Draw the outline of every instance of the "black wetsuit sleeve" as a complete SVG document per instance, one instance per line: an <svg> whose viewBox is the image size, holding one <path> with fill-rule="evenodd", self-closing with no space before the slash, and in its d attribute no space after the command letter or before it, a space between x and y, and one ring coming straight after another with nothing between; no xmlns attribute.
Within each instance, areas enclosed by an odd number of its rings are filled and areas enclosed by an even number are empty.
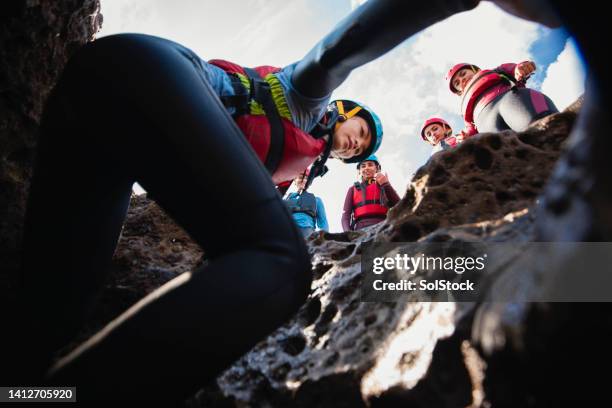
<svg viewBox="0 0 612 408"><path fill-rule="evenodd" d="M345 232L351 230L350 221L351 215L353 211L353 205L352 201L353 191L352 185L347 192L343 208L342 219L342 227Z"/></svg>
<svg viewBox="0 0 612 408"><path fill-rule="evenodd" d="M381 186L384 190L385 194L387 198L387 205L390 209L392 207L399 202L400 198L398 194L391 184L387 182Z"/></svg>
<svg viewBox="0 0 612 408"><path fill-rule="evenodd" d="M425 28L452 15L475 7L480 0L437 0L416 2L401 0L371 0L355 10L343 20L299 62L292 76L292 84L303 95L314 98L328 95L344 81L352 70L381 56L411 36Z"/></svg>

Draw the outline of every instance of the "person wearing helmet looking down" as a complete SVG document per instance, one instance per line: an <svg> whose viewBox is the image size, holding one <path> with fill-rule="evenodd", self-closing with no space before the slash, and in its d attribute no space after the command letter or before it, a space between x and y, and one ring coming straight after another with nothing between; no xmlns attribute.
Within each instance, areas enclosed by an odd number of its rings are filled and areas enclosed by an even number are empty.
<svg viewBox="0 0 612 408"><path fill-rule="evenodd" d="M463 141L463 134L452 135L452 129L449 123L444 119L437 117L432 117L425 121L421 128L421 138L428 143L433 146L431 154L433 154L439 151L451 149L451 148L455 147Z"/></svg>
<svg viewBox="0 0 612 408"><path fill-rule="evenodd" d="M467 63L459 63L452 67L445 76L450 91L461 98L461 112L465 122L465 129L460 132L464 139L480 132L498 132L505 130L523 131L533 122L558 111L552 100L541 92L525 87L525 83L536 69L535 63L531 61L525 61L517 64L513 63L503 64L494 69L482 70L475 65Z"/></svg>
<svg viewBox="0 0 612 408"><path fill-rule="evenodd" d="M13 329L3 339L2 379L11 378L4 383L78 386L80 402L105 406L114 400L169 405L187 398L204 383L211 380L296 312L309 294L312 275L307 247L275 185L282 189L314 163L309 179L322 173L328 157L356 164L376 152L382 141L382 127L376 114L364 105L345 100L330 102L331 93L357 68L381 56L412 35L442 19L477 6L478 0L441 0L435 3L407 3L402 0L368 1L348 15L301 60L281 68L262 65L251 69L223 60L205 61L188 48L163 38L137 34L114 35L88 43L72 56L45 104L24 230L23 259L18 288L19 307L3 321ZM147 296L67 356L54 362L55 352L69 343L88 319L105 280L127 210L134 181L142 185L151 197L204 249L209 261L194 272L183 274ZM376 186L388 186L386 175L376 175Z"/></svg>
<svg viewBox="0 0 612 408"><path fill-rule="evenodd" d="M297 188L297 192L292 192L285 199L285 203L289 209L296 224L299 228L304 238L307 238L318 226L319 230L328 231L328 225L324 206L322 200L311 193L305 190L307 178L309 174L309 169L304 174L300 175L294 182Z"/></svg>
<svg viewBox="0 0 612 408"><path fill-rule="evenodd" d="M376 155L372 155L356 165L360 177L360 181L355 183L348 190L345 199L342 216L342 226L344 231L355 230L359 230L369 226L377 224L384 220L389 209L399 202L400 198L389 182L387 174L381 172L381 167Z"/></svg>

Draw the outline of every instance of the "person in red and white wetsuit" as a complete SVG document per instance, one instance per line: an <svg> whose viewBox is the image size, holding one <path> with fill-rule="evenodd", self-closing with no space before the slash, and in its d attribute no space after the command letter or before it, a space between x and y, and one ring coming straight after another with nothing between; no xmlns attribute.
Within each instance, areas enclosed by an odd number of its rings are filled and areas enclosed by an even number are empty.
<svg viewBox="0 0 612 408"><path fill-rule="evenodd" d="M516 131L523 131L534 121L558 111L551 99L539 91L525 87L525 83L528 78L536 69L535 63L531 61L525 61L517 64L511 63L502 64L498 68L482 70L473 64L465 63L458 63L450 69L446 76L450 90L462 98L461 110L466 126L462 133L465 138L481 132L497 132L510 129Z"/></svg>

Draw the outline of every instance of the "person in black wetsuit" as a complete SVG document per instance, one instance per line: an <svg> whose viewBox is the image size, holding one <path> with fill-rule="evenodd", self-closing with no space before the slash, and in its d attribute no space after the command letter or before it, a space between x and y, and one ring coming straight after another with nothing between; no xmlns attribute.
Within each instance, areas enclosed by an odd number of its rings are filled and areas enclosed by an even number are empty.
<svg viewBox="0 0 612 408"><path fill-rule="evenodd" d="M294 95L301 95L307 104L322 105L352 70L384 54L411 35L455 13L474 7L479 0L442 0L437 3L370 0L347 17L300 61L270 79L264 69L253 73L220 62L221 70L232 74L232 81L217 81L219 72L203 64L195 53L168 40L142 35L120 35L104 38L83 47L69 62L47 103L42 121L37 163L28 204L20 294L21 309L13 330L2 374L3 383L77 385L79 402L103 405L119 400L166 405L184 399L220 372L295 313L308 295L311 281L310 263L305 244L273 183L285 182L324 152L341 159L359 161L378 148L372 114L364 110L341 118L324 141L325 150L301 133L311 129L315 111L306 109L306 118L295 117ZM126 215L133 182L138 181L158 204L191 235L209 256L210 263L196 272L183 274L146 297L65 358L51 365L53 353L72 338L89 314L104 279ZM287 145L274 154L262 152L262 144L244 129L241 83L248 88L267 118L271 135L280 122L285 131L301 135L316 154L300 150L287 153ZM283 90L287 107L269 97L264 88L279 89ZM212 172L224 174L223 178L209 177ZM240 228L229 228L228 220ZM319 109L319 120L326 113Z"/></svg>

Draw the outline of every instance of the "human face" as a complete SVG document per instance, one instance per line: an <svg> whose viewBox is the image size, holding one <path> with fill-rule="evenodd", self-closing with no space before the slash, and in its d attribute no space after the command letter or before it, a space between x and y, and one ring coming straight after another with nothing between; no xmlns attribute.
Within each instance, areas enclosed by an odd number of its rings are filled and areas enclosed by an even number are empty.
<svg viewBox="0 0 612 408"><path fill-rule="evenodd" d="M438 144L442 140L446 137L447 130L442 124L438 123L434 123L427 126L424 130L424 134L426 139L430 144L434 146Z"/></svg>
<svg viewBox="0 0 612 408"><path fill-rule="evenodd" d="M369 147L372 140L372 136L366 120L358 116L354 116L349 119L341 123L336 129L333 136L333 142L331 154L333 158L348 159L360 155Z"/></svg>
<svg viewBox="0 0 612 408"><path fill-rule="evenodd" d="M367 161L360 163L359 171L360 177L361 175L362 180L367 181L373 179L378 170L378 168L375 162L371 161Z"/></svg>
<svg viewBox="0 0 612 408"><path fill-rule="evenodd" d="M458 94L461 95L466 86L475 74L474 69L467 67L460 70L454 75L452 79L452 83L453 87L457 90Z"/></svg>

